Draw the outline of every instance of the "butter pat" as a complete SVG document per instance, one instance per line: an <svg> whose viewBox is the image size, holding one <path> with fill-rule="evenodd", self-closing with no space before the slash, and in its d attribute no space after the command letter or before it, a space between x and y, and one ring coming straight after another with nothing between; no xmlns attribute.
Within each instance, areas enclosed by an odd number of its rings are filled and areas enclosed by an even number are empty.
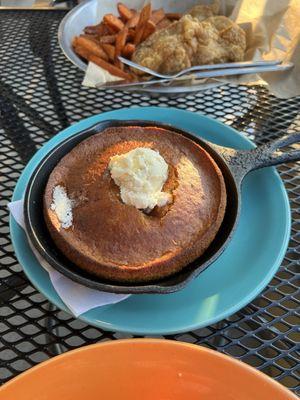
<svg viewBox="0 0 300 400"><path fill-rule="evenodd" d="M53 194L52 203L50 207L55 213L60 223L62 228L66 229L72 226L73 221L72 208L72 200L68 198L67 194L63 186L58 185L54 187Z"/></svg>
<svg viewBox="0 0 300 400"><path fill-rule="evenodd" d="M158 152L148 148L139 147L121 155L116 155L110 159L109 168L111 176L114 181L120 188L121 199L125 204L134 206L139 209L144 209L151 210L156 206L163 206L169 203L172 198L171 194L161 191L168 177L168 165L162 156Z"/></svg>

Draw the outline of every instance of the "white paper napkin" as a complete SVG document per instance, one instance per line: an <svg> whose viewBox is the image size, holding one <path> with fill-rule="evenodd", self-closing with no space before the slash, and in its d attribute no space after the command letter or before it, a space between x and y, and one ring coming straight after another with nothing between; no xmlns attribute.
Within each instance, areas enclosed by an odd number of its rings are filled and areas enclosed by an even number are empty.
<svg viewBox="0 0 300 400"><path fill-rule="evenodd" d="M112 75L108 72L102 68L91 62L89 62L84 79L82 83L83 86L90 87L96 87L96 86L106 82L112 82L122 80L121 78Z"/></svg>
<svg viewBox="0 0 300 400"><path fill-rule="evenodd" d="M117 303L126 299L131 295L127 294L124 295L120 294L116 294L98 291L79 284L66 277L51 267L36 251L28 240L30 246L35 256L43 268L49 273L50 279L55 289L60 297L70 310L76 317L89 310L96 307ZM12 215L18 224L25 230L24 217L23 211L24 207L23 199L8 204L8 206Z"/></svg>

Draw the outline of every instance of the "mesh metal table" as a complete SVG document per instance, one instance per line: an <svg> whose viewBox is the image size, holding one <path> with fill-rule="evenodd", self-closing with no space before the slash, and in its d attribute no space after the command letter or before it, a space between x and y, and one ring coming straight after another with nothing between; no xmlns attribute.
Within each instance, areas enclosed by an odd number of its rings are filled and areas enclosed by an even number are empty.
<svg viewBox="0 0 300 400"><path fill-rule="evenodd" d="M257 143L261 143L279 136L284 132L300 131L300 98L280 100L270 95L262 88L224 86L213 90L184 98L149 98L136 94L126 94L119 92L103 92L81 87L82 74L65 59L57 44L57 28L66 11L2 11L0 17L0 194L0 384L5 382L30 367L59 353L81 346L101 341L127 337L118 333L105 332L89 326L52 306L27 280L15 257L9 235L7 203L10 199L17 180L25 165L40 146L59 131L71 124L93 114L128 106L171 106L202 113L215 117L241 131ZM288 191L292 212L292 234L288 250L282 266L270 284L258 298L238 313L216 325L192 332L166 337L172 339L204 345L235 357L261 370L292 390L300 393L299 377L300 373L299 360L299 282L296 277L299 270L300 236L300 173L299 164L289 164L278 169Z"/></svg>

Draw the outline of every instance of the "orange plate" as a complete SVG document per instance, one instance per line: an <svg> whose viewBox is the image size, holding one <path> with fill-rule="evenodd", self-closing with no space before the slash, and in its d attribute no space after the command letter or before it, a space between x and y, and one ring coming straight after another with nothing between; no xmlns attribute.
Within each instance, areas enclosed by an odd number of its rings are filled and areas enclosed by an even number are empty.
<svg viewBox="0 0 300 400"><path fill-rule="evenodd" d="M134 339L108 342L84 347L56 357L33 368L7 383L0 390L0 400L75 400L92 399L115 400L220 400L296 400L296 396L268 377L245 364L211 350L197 346L173 341L150 339Z"/></svg>

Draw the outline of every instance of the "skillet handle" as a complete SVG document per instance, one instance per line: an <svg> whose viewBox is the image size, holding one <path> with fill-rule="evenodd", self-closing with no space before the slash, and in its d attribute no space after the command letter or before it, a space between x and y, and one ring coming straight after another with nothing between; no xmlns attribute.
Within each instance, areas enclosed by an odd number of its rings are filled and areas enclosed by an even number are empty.
<svg viewBox="0 0 300 400"><path fill-rule="evenodd" d="M300 161L300 150L284 151L280 151L279 149L292 144L300 142L300 132L295 133L290 135L286 135L280 138L265 144L251 151L252 155L252 159L250 165L251 170L280 164L289 162Z"/></svg>
<svg viewBox="0 0 300 400"><path fill-rule="evenodd" d="M299 161L300 159L300 150L282 151L278 150L284 147L296 143L300 143L300 132L293 133L295 134L286 135L273 141L269 142L249 151L241 150L233 150L224 148L219 150L229 165L231 170L238 181L241 181L246 174L250 171L265 167L272 166L284 163Z"/></svg>

